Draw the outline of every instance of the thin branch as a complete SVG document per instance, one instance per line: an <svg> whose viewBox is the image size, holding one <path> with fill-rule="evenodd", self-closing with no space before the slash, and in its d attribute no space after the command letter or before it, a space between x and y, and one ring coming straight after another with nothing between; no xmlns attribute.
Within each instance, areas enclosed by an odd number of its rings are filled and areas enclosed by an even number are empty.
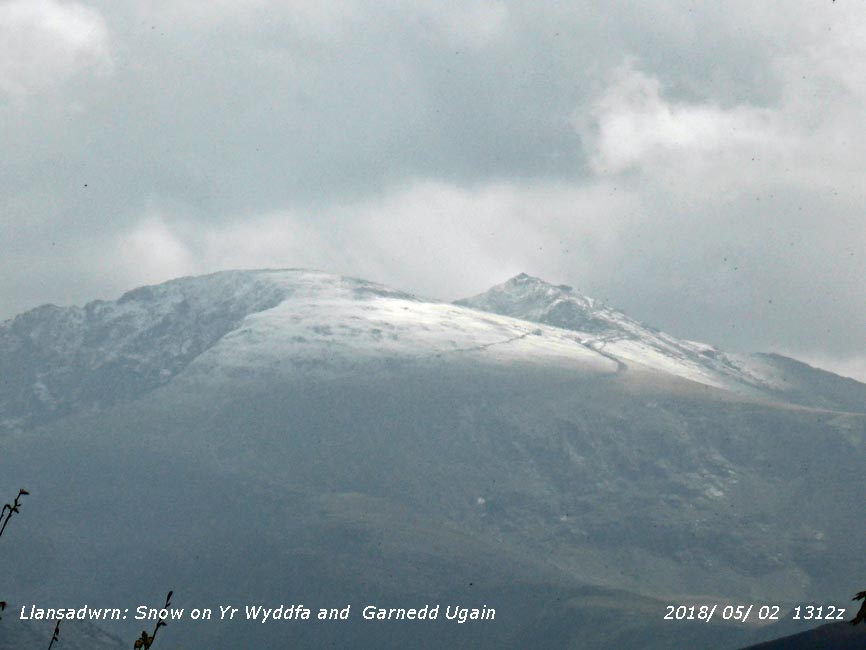
<svg viewBox="0 0 866 650"><path fill-rule="evenodd" d="M140 637L135 641L134 648L137 650L149 650L154 642L156 636L160 628L168 624L161 618L158 619L152 635L148 635L146 630L142 632ZM163 610L169 610L171 603L170 601L173 593L173 590L168 592Z"/></svg>
<svg viewBox="0 0 866 650"><path fill-rule="evenodd" d="M59 641L60 625L61 619L57 619L52 638L47 650L51 650L54 643Z"/></svg>
<svg viewBox="0 0 866 650"><path fill-rule="evenodd" d="M12 505L6 502L0 512L0 519L4 519L1 527L0 525L0 537L5 530L7 525L13 514L20 512L20 497L31 494L26 490L21 488Z"/></svg>

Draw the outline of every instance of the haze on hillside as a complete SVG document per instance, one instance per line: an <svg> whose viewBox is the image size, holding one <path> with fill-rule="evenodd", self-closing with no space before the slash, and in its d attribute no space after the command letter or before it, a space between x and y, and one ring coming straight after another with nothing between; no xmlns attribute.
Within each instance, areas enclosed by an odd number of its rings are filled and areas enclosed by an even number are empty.
<svg viewBox="0 0 866 650"><path fill-rule="evenodd" d="M308 604L315 606L426 603L497 608L497 620L458 628L443 621L382 627L356 616L338 626L174 622L165 634L186 647L347 643L353 647L405 647L433 639L444 647L637 648L735 648L804 628L785 617L759 629L720 621L663 621L665 602L773 601L785 614L807 600L842 606L856 588L857 530L865 513L855 477L864 463L866 386L778 355L743 355L665 334L572 289L523 274L456 304L434 301L371 282L303 269L225 272L134 289L116 301L34 309L0 325L0 371L18 381L1 385L0 420L4 431L0 475L42 497L27 501L33 515L16 519L8 547L10 591L21 601L133 602L171 588L190 605L218 607L218 602ZM123 623L99 632L104 643L138 634L137 625Z"/></svg>

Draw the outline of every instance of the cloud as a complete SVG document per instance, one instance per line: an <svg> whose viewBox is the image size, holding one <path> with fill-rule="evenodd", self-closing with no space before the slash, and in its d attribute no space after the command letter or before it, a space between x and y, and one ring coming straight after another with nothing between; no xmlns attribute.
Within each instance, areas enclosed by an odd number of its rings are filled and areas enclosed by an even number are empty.
<svg viewBox="0 0 866 650"><path fill-rule="evenodd" d="M90 276L102 279L104 288L117 294L134 286L229 268L312 268L375 280L435 298L453 299L480 291L524 270L556 280L578 272L589 278L591 268L614 258L622 230L628 227L636 206L631 196L615 193L610 186L577 187L545 183L520 188L509 184L494 184L468 189L442 182L417 181L376 198L338 205L324 212L285 211L238 217L217 225L205 225L193 220L170 220L159 214L146 214L123 230L59 251L68 267L86 267ZM79 301L94 298L82 295Z"/></svg>
<svg viewBox="0 0 866 650"><path fill-rule="evenodd" d="M134 284L161 282L176 277L195 274L201 268L192 252L185 243L182 236L167 224L161 216L148 216L117 238L112 247L112 258L107 259L110 267L120 274L124 281Z"/></svg>
<svg viewBox="0 0 866 650"><path fill-rule="evenodd" d="M94 9L78 3L53 0L11 0L0 4L0 93L18 97L49 88L87 70L107 71L111 64L108 28L103 16Z"/></svg>
<svg viewBox="0 0 866 650"><path fill-rule="evenodd" d="M866 24L856 3L757 4L740 0L717 4L685 2L522 3L511 0L428 1L194 0L79 0L100 10L63 0L0 1L0 95L40 99L1 106L0 217L0 312L5 317L42 302L77 303L176 275L234 267L307 266L374 279L428 296L450 298L478 291L520 270L569 283L675 334L738 349L777 349L843 359L864 354L862 277L866 277L866 237L862 215L866 161ZM94 85L91 75L107 69L114 71Z"/></svg>
<svg viewBox="0 0 866 650"><path fill-rule="evenodd" d="M596 180L616 184L634 194L642 215L619 238L619 276L628 278L629 288L617 291L621 306L681 336L693 336L700 329L705 339L740 349L780 349L823 360L833 368L844 368L846 355L862 349L863 290L854 279L866 274L866 233L862 222L863 168L866 163L866 139L860 126L866 118L866 96L851 76L851 69L863 69L863 23L833 23L838 32L829 38L801 24L799 37L808 45L778 57L773 65L781 87L777 100L761 104L696 96L680 97L655 74L639 69L640 61L633 59L615 69L575 122ZM604 272L604 265L593 270L597 276ZM856 357L849 367L860 367Z"/></svg>
<svg viewBox="0 0 866 650"><path fill-rule="evenodd" d="M601 174L613 174L635 169L651 171L658 166L675 167L678 171L693 170L697 163L704 172L708 165L724 165L743 150L764 149L777 141L780 135L774 111L750 106L737 106L726 109L712 104L670 101L663 97L660 80L626 65L613 72L613 80L604 93L595 103L591 112L592 124L578 124L586 141L591 143L591 159L594 170Z"/></svg>
<svg viewBox="0 0 866 650"><path fill-rule="evenodd" d="M799 8L784 17L771 17L790 32L784 48L777 47L765 68L776 94L760 103L755 96L744 101L718 94L712 86L697 86L684 93L671 82L667 69L643 70L648 62L631 55L608 73L594 96L582 103L574 122L593 172L601 177L639 175L640 180L689 195L709 196L783 187L819 191L862 185L861 171L866 164L866 133L860 126L866 119L866 91L860 81L866 73L866 23L851 16L825 12L816 17L813 9ZM759 25L772 19L760 10L754 18Z"/></svg>

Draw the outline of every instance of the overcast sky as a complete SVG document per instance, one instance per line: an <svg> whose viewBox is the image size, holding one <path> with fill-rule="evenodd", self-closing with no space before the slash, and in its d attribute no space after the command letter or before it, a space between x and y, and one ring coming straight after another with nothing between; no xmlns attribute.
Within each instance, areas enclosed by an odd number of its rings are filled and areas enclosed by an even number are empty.
<svg viewBox="0 0 866 650"><path fill-rule="evenodd" d="M112 298L137 285L227 268L311 267L378 281L426 296L450 300L479 292L521 271L571 285L679 336L715 343L730 350L777 350L866 380L866 4L849 0L728 1L512 2L505 0L280 0L195 0L111 1L0 0L0 319L47 302L65 305Z"/></svg>

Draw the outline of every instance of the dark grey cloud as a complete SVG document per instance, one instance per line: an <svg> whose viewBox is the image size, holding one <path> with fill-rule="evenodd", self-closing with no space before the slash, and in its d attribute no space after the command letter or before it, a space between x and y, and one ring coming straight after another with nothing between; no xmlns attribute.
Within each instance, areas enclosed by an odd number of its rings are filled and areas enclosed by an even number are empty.
<svg viewBox="0 0 866 650"><path fill-rule="evenodd" d="M777 349L866 376L865 306L861 290L866 240L862 214L864 153L866 19L842 2L810 5L690 2L522 3L495 0L392 2L161 1L152 3L9 0L0 3L0 45L0 241L0 317L49 301L64 304L113 295L133 285L217 268L304 265L364 276L444 299L470 294L522 269L576 285L674 333L739 349Z"/></svg>

